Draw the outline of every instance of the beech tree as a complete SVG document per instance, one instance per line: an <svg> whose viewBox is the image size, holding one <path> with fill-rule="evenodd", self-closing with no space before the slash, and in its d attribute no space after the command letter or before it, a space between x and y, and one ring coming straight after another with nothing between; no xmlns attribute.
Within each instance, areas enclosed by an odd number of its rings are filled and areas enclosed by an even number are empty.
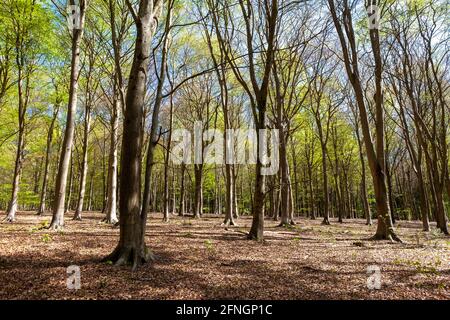
<svg viewBox="0 0 450 320"><path fill-rule="evenodd" d="M143 108L146 90L147 76L149 69L151 50L151 43L163 5L163 0L139 0L137 12L131 2L127 1L127 5L135 24L136 36L133 61L128 82L128 89L126 94L122 144L121 168L128 168L120 172L120 197L119 201L120 215L119 219L120 227L120 239L116 249L104 260L111 261L116 265L132 263L134 269L143 262L148 262L153 256L147 248L145 242L145 233L147 218L147 210L141 211L141 172L142 132Z"/></svg>
<svg viewBox="0 0 450 320"><path fill-rule="evenodd" d="M50 226L51 229L57 230L64 226L65 201L67 181L67 177L69 169L69 165L72 153L73 141L75 127L75 114L77 106L79 76L80 68L80 49L83 33L87 4L86 0L79 0L79 13L72 11L73 24L71 32L72 50L69 96L66 125L63 142L62 141L61 154L59 160L58 172L55 185L55 197L53 205L52 220ZM74 1L70 0L70 5L75 5Z"/></svg>
<svg viewBox="0 0 450 320"><path fill-rule="evenodd" d="M358 62L358 55L355 38L352 16L352 11L347 0L345 0L337 7L334 0L328 0L329 7L338 36L342 51L344 63L349 80L353 88L359 113L365 146L374 186L376 201L378 221L377 229L374 239L391 239L397 241L402 241L396 234L393 227L388 199L386 181L386 170L384 124L383 93L382 83L383 67L379 36L379 31L377 27L370 28L370 42L374 60L375 90L374 98L375 102L375 143L373 140L371 132L360 74ZM365 4L368 9L370 5L380 7L381 1L373 1ZM369 18L376 13L371 11L368 14Z"/></svg>

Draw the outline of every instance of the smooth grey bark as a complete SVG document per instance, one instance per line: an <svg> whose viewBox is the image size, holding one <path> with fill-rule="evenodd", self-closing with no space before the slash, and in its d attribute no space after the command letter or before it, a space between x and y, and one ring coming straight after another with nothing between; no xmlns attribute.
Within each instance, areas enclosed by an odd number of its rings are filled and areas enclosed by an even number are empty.
<svg viewBox="0 0 450 320"><path fill-rule="evenodd" d="M374 240L379 240L388 239L401 242L393 227L387 193L386 179L386 175L384 123L384 117L382 84L383 64L380 49L379 31L376 27L369 30L371 47L375 66L375 93L374 97L375 103L375 134L376 138L374 143L372 139L372 135L359 72L358 59L358 55L351 11L348 0L343 0L342 20L338 16L334 0L328 0L329 7L342 50L344 63L347 75L354 91L358 108L366 151L373 181L375 194L378 219L377 229L376 233L373 237ZM380 1L375 1L374 5L378 5ZM373 13L368 13L369 16Z"/></svg>
<svg viewBox="0 0 450 320"><path fill-rule="evenodd" d="M171 0L169 4L166 17L165 32L163 42L161 55L160 70L156 92L156 96L153 108L152 120L147 150L145 170L144 186L143 199L141 211L141 216L146 217L150 208L151 187L154 152L160 138L158 130L160 130L159 119L160 110L163 98L163 89L166 77L167 67L166 69L170 34L172 9L174 0ZM153 202L156 203L156 197L154 197Z"/></svg>
<svg viewBox="0 0 450 320"><path fill-rule="evenodd" d="M117 215L117 187L118 183L117 179L118 173L118 142L119 116L121 108L119 99L118 98L116 93L113 100L113 104L111 121L110 138L109 160L108 161L109 164L107 188L107 193L106 216L104 221L109 224L115 224L118 222Z"/></svg>
<svg viewBox="0 0 450 320"><path fill-rule="evenodd" d="M85 107L84 129L83 134L82 160L82 164L80 181L78 197L77 204L73 220L82 220L82 215L84 204L85 195L86 189L86 185L88 170L88 156L89 140L89 136L91 124L91 109L88 102Z"/></svg>
<svg viewBox="0 0 450 320"><path fill-rule="evenodd" d="M78 84L80 68L80 46L82 38L85 19L86 5L86 0L79 0L80 12L80 29L74 29L72 32L72 49L71 66L69 90L69 97L67 115L66 125L59 164L55 188L55 197L53 207L52 220L49 227L50 229L57 230L64 226L65 200L66 192L67 178L71 156L74 136L75 124L75 117L77 105L78 89ZM69 3L74 4L73 0Z"/></svg>
<svg viewBox="0 0 450 320"><path fill-rule="evenodd" d="M169 219L169 164L171 148L172 133L173 121L173 96L172 94L170 100L169 129L169 133L167 142L164 163L165 161L164 172L164 180L163 209L163 221L168 223Z"/></svg>
<svg viewBox="0 0 450 320"><path fill-rule="evenodd" d="M179 208L179 216L184 216L185 212L185 207L186 203L185 196L185 174L186 166L183 162L181 165L180 180L181 178L180 185L180 189Z"/></svg>
<svg viewBox="0 0 450 320"><path fill-rule="evenodd" d="M46 148L46 152L44 166L43 180L42 185L40 199L40 203L37 215L43 215L46 209L47 193L49 174L49 166L54 133L54 127L56 122L60 107L60 101L58 101L54 107L53 114L47 134Z"/></svg>
<svg viewBox="0 0 450 320"><path fill-rule="evenodd" d="M124 118L122 145L120 182L120 197L119 201L120 211L119 223L120 227L120 237L118 245L111 254L104 259L118 265L132 264L134 269L142 263L149 261L153 256L146 246L145 241L145 234L147 218L147 212L141 212L141 166L143 109L144 105L151 52L151 43L157 25L157 21L163 6L163 0L140 0L138 12L135 11L131 3L127 0L127 6L133 17L136 27L136 35L133 61L129 77Z"/></svg>

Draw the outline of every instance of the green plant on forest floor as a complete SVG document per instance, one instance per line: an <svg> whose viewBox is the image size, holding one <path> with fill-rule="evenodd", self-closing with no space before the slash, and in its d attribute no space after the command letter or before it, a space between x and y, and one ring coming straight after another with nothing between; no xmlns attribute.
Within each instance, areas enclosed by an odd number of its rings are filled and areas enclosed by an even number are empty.
<svg viewBox="0 0 450 320"><path fill-rule="evenodd" d="M41 240L46 243L51 242L53 240L51 236L48 234L43 234Z"/></svg>
<svg viewBox="0 0 450 320"><path fill-rule="evenodd" d="M47 229L49 226L49 221L47 220L42 221L39 225L38 223L38 225L33 227L31 230L32 233L35 232L45 229Z"/></svg>
<svg viewBox="0 0 450 320"><path fill-rule="evenodd" d="M210 239L206 240L205 241L205 248L206 246L207 250L212 251L214 250L214 245L212 241L213 240L208 240Z"/></svg>
<svg viewBox="0 0 450 320"><path fill-rule="evenodd" d="M438 272L437 267L439 267L442 263L441 261L438 257L434 262L429 264L425 264L419 261L415 260L400 259L396 259L392 262L397 265L406 265L415 268L416 272L424 274L437 274Z"/></svg>

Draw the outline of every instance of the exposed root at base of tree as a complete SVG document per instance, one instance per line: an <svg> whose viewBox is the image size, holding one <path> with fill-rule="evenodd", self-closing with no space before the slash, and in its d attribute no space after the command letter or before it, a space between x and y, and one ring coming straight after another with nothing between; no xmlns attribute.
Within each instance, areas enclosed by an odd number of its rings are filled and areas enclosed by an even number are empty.
<svg viewBox="0 0 450 320"><path fill-rule="evenodd" d="M72 220L75 221L82 221L82 217L80 216L74 216Z"/></svg>
<svg viewBox="0 0 450 320"><path fill-rule="evenodd" d="M118 221L117 219L105 218L101 220L101 222L107 224L114 225L119 222Z"/></svg>
<svg viewBox="0 0 450 320"><path fill-rule="evenodd" d="M230 219L226 219L221 225L221 227L237 226L237 224L233 221L235 220Z"/></svg>
<svg viewBox="0 0 450 320"><path fill-rule="evenodd" d="M15 222L15 217L7 216L3 219L3 221L11 223Z"/></svg>
<svg viewBox="0 0 450 320"><path fill-rule="evenodd" d="M324 219L321 224L324 225L330 225L330 221L328 219Z"/></svg>
<svg viewBox="0 0 450 320"><path fill-rule="evenodd" d="M60 231L64 229L64 225L57 223L51 223L49 227L47 229L51 231Z"/></svg>
<svg viewBox="0 0 450 320"><path fill-rule="evenodd" d="M131 247L126 247L118 246L113 252L102 260L102 262L112 262L113 265L117 266L121 266L132 265L132 271L135 271L137 268L139 266L146 263L155 261L156 257L145 245L142 249L138 249Z"/></svg>
<svg viewBox="0 0 450 320"><path fill-rule="evenodd" d="M390 233L386 235L380 234L376 234L368 239L368 240L373 241L390 240L388 241L402 243L404 242L393 232L390 232Z"/></svg>
<svg viewBox="0 0 450 320"><path fill-rule="evenodd" d="M292 226L296 224L294 223L296 222L290 221L286 222L281 222L280 225L279 223L277 227L288 228L292 228Z"/></svg>
<svg viewBox="0 0 450 320"><path fill-rule="evenodd" d="M258 242L262 242L260 243L264 242L264 238L261 236L255 235L251 233L248 233L247 236L247 240L257 241Z"/></svg>

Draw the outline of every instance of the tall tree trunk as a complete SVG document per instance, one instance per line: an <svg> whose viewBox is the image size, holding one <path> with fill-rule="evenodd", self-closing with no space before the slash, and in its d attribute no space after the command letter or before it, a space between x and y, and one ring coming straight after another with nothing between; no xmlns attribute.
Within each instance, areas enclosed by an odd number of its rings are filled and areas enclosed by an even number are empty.
<svg viewBox="0 0 450 320"><path fill-rule="evenodd" d="M25 89L24 86L24 77L23 73L24 59L20 50L22 49L16 46L16 61L18 69L18 80L17 84L18 92L18 123L19 127L14 171L11 196L7 211L5 220L8 222L14 222L17 210L18 210L18 200L24 155L25 139L25 128L26 114L29 96L29 75L25 76L26 80ZM19 40L19 35L17 35L17 36Z"/></svg>
<svg viewBox="0 0 450 320"><path fill-rule="evenodd" d="M46 207L47 191L49 175L49 166L52 146L54 130L54 126L59 112L60 105L61 104L57 103L54 108L53 115L48 131L47 136L46 153L44 167L43 181L42 186L40 199L40 203L37 215L42 215L45 213Z"/></svg>
<svg viewBox="0 0 450 320"><path fill-rule="evenodd" d="M194 216L195 218L199 218L202 216L203 212L203 164L196 164L194 165L195 189L194 201L195 205L194 212Z"/></svg>
<svg viewBox="0 0 450 320"><path fill-rule="evenodd" d="M166 77L166 70L171 23L171 16L174 0L171 0L168 6L167 17L166 15L165 34L162 49L160 67L160 72L156 91L156 95L152 117L152 121L149 140L147 150L147 154L145 170L145 174L143 200L141 214L145 221L149 210L151 190L150 189L152 175L154 152L159 139L158 131L159 129L159 115L163 97L162 91ZM163 0L147 0L152 1L162 6ZM156 204L156 199L153 200Z"/></svg>
<svg viewBox="0 0 450 320"><path fill-rule="evenodd" d="M180 189L179 208L179 216L184 216L185 212L185 207L186 203L185 196L185 176L186 164L182 163L181 166L181 171L180 175L181 175Z"/></svg>
<svg viewBox="0 0 450 320"><path fill-rule="evenodd" d="M329 197L328 182L327 161L327 155L326 144L322 142L321 144L322 154L322 166L323 186L324 208L324 218L322 222L322 224L326 225L330 225L329 216L329 201L330 203Z"/></svg>
<svg viewBox="0 0 450 320"><path fill-rule="evenodd" d="M171 146L172 135L173 119L173 95L171 95L170 100L169 123L169 132L165 155L164 176L164 189L163 202L164 200L163 215L164 215L163 219L164 223L169 221L169 200L170 202L169 195L169 165Z"/></svg>
<svg viewBox="0 0 450 320"><path fill-rule="evenodd" d="M290 194L291 190L290 178L289 165L287 151L287 143L286 134L282 128L280 131L280 139L279 152L280 162L281 184L281 221L279 226L287 226L293 224L291 202L290 200L291 196Z"/></svg>
<svg viewBox="0 0 450 320"><path fill-rule="evenodd" d="M13 179L11 199L8 208L7 212L6 221L11 222L15 222L15 217L18 207L18 201L19 187L21 178L23 159L24 137L24 128L19 129L17 149L16 156L14 174Z"/></svg>
<svg viewBox="0 0 450 320"><path fill-rule="evenodd" d="M82 164L80 182L79 188L78 199L76 208L73 220L78 220L78 221L82 219L82 215L86 188L86 184L88 171L88 157L89 139L89 135L91 123L91 113L90 108L87 104L85 110L84 129L83 136L82 159Z"/></svg>
<svg viewBox="0 0 450 320"><path fill-rule="evenodd" d="M72 206L72 197L73 191L74 171L74 161L72 156L70 160L69 179L68 188L67 199L65 203L65 210L64 208L65 213L67 213L71 210ZM73 154L73 149L72 152Z"/></svg>
<svg viewBox="0 0 450 320"><path fill-rule="evenodd" d="M71 67L69 91L69 98L66 124L58 171L55 188L55 197L53 207L53 214L51 223L49 228L55 230L62 228L64 225L65 201L67 178L73 143L75 124L75 118L77 103L77 97L80 62L80 46L82 38L85 18L86 4L85 0L80 0L79 5L80 7L79 22L80 29L74 29L72 33L72 50ZM71 0L71 4L75 3Z"/></svg>
<svg viewBox="0 0 450 320"><path fill-rule="evenodd" d="M131 262L134 270L140 264L149 260L152 256L145 244L145 235L147 212L141 212L141 173L142 131L143 111L147 82L147 73L149 69L151 50L151 43L156 27L159 14L163 4L162 0L140 0L138 13L134 12L131 4L127 1L128 6L134 17L136 26L136 35L134 56L128 84L124 122L121 163L120 196L119 202L120 210L120 239L116 249L104 260L110 260L116 265L123 265Z"/></svg>
<svg viewBox="0 0 450 320"><path fill-rule="evenodd" d="M368 199L367 191L366 172L366 166L364 158L361 139L360 138L359 127L358 125L356 129L357 135L357 140L358 144L359 156L361 167L361 198L363 206L365 216L366 220L366 225L372 225L372 220L370 207ZM356 121L358 121L357 118Z"/></svg>
<svg viewBox="0 0 450 320"><path fill-rule="evenodd" d="M359 75L358 56L356 49L351 9L348 4L348 0L344 0L343 22L339 19L337 14L334 0L328 0L330 10L343 52L343 58L347 74L354 91L359 112L359 116L370 169L372 175L374 187L378 219L377 231L373 238L375 240L389 239L401 242L401 239L397 236L393 227L387 193L386 178L385 140L384 131L384 112L383 103L382 80L383 63L380 50L379 31L376 27L369 30L371 46L375 64L375 133L376 137L374 146L372 138L361 80ZM342 23L345 25L345 35L342 27ZM377 5L378 1L374 4Z"/></svg>
<svg viewBox="0 0 450 320"><path fill-rule="evenodd" d="M117 192L118 160L117 150L118 146L119 113L121 109L119 97L116 93L113 103L110 136L109 162L108 181L107 186L108 184L107 193L108 191L106 210L106 215L105 222L109 224L115 224L118 222L117 215Z"/></svg>

